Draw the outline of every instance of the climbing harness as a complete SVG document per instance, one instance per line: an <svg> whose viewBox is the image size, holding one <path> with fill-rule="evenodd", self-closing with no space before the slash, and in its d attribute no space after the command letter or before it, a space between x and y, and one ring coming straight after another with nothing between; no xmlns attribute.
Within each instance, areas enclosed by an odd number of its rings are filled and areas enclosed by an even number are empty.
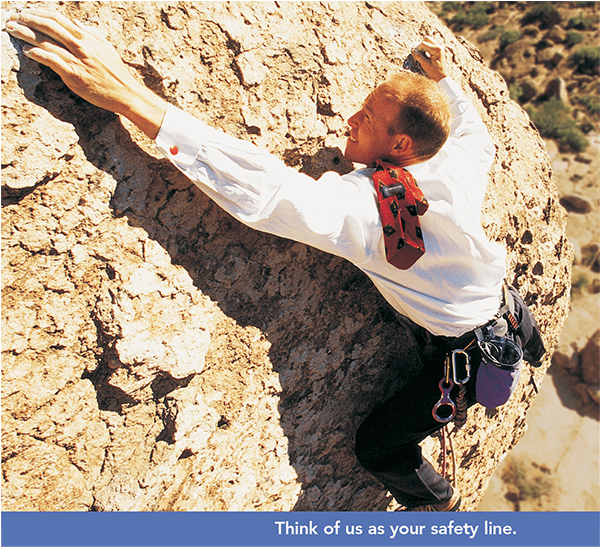
<svg viewBox="0 0 600 547"><path fill-rule="evenodd" d="M533 367L540 367L545 350L536 321L516 290L505 283L503 289L503 303L492 320L471 332L471 341L462 349L446 350L444 374L439 383L441 396L432 409L433 418L443 425L440 430L440 439L442 456L441 475L445 477L447 469L447 450L451 453L453 466L452 485L456 487L457 475L456 458L452 444L452 435L466 424L468 403L466 383L471 379L471 359L477 366L474 390L477 401L487 408L494 408L503 404L509 399L517 385L523 359L527 360ZM529 381L537 393L533 369ZM456 385L459 389L454 401L451 396L451 392ZM454 426L450 432L448 425L453 420Z"/></svg>

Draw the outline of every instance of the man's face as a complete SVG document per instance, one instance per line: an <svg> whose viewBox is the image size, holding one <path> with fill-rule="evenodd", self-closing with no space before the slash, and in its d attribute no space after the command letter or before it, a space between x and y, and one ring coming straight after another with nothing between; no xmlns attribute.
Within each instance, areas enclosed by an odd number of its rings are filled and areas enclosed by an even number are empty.
<svg viewBox="0 0 600 547"><path fill-rule="evenodd" d="M361 109L348 119L348 123L350 127L344 156L351 161L369 166L377 159L385 159L389 157L396 140L396 135L388 135L388 129L392 124L398 112L398 103L386 91L386 84L382 84L368 96Z"/></svg>

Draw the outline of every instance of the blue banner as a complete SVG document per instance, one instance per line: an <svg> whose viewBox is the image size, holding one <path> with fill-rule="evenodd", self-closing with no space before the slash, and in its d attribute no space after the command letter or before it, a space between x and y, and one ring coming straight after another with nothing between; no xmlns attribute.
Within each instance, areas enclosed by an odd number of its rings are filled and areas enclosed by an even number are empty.
<svg viewBox="0 0 600 547"><path fill-rule="evenodd" d="M142 547L293 546L444 546L483 546L598 547L600 543L600 513L590 512L533 513L473 512L469 513L359 512L302 512L292 513L256 512L159 512L155 513L65 512L2 512L2 545L6 547L61 546L99 547L136 546Z"/></svg>

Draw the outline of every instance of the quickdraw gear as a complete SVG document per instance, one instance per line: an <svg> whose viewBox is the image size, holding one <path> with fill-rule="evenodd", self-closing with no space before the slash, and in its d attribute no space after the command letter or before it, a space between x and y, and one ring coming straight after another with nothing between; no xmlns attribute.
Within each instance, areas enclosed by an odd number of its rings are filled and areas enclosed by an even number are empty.
<svg viewBox="0 0 600 547"><path fill-rule="evenodd" d="M467 420L467 410L468 404L465 384L469 381L471 372L470 357L466 350L469 346L463 350L457 349L452 352L453 379L455 384L460 386L456 402L456 414L454 419L455 427L460 428L464 426ZM462 379L459 378L462 372ZM464 370L459 371L460 367ZM458 363L462 360L462 363Z"/></svg>

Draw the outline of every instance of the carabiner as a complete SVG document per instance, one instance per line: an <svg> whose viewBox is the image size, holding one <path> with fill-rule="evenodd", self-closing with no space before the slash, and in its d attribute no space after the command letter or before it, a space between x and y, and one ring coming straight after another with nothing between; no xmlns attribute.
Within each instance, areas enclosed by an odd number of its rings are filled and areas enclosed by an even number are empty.
<svg viewBox="0 0 600 547"><path fill-rule="evenodd" d="M453 378L455 385L463 385L467 383L470 378L470 373L471 369L470 362L470 358L467 352L463 350L459 349L452 350L452 360ZM457 368L457 358L456 358L459 354L464 356L465 361L464 362L465 373L466 373L465 377L461 380L458 379Z"/></svg>

